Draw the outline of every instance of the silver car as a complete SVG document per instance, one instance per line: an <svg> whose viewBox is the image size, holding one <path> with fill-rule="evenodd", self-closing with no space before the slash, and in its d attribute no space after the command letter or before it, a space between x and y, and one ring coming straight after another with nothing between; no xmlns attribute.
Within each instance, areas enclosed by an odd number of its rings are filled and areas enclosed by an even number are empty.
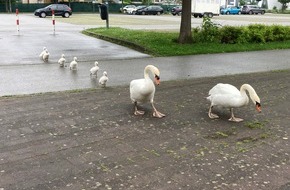
<svg viewBox="0 0 290 190"><path fill-rule="evenodd" d="M265 14L265 9L260 7L256 5L244 5L241 11L242 14L251 14L249 15L256 14L260 14L258 13L262 14Z"/></svg>

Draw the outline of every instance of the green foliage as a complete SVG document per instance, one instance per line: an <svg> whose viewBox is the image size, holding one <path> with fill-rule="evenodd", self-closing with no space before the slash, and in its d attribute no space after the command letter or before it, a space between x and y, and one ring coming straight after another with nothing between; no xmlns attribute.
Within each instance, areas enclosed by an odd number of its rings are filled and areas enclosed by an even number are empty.
<svg viewBox="0 0 290 190"><path fill-rule="evenodd" d="M249 32L248 28L244 27L226 26L220 29L220 39L221 43L229 44L242 43L247 43L249 38Z"/></svg>
<svg viewBox="0 0 290 190"><path fill-rule="evenodd" d="M228 26L220 27L220 25L214 23L208 18L204 18L203 24L200 29L199 27L193 29L192 31L194 39L194 42L198 43L219 42L225 44L235 44L258 43L263 43L290 40L290 26L272 25L271 26L260 24L254 24L247 26Z"/></svg>
<svg viewBox="0 0 290 190"><path fill-rule="evenodd" d="M287 9L287 5L290 1L290 0L278 0L278 2L282 4L282 11L283 11Z"/></svg>
<svg viewBox="0 0 290 190"><path fill-rule="evenodd" d="M246 5L246 1L244 0L240 0L240 6Z"/></svg>
<svg viewBox="0 0 290 190"><path fill-rule="evenodd" d="M197 28L194 30L193 31L193 35L195 42L217 42L219 39L219 29L220 25L213 22L211 20L209 17L203 17L203 22L201 28Z"/></svg>
<svg viewBox="0 0 290 190"><path fill-rule="evenodd" d="M264 43L266 42L265 38L266 30L266 26L261 24L253 24L248 26L249 30L250 36L249 42L258 43Z"/></svg>

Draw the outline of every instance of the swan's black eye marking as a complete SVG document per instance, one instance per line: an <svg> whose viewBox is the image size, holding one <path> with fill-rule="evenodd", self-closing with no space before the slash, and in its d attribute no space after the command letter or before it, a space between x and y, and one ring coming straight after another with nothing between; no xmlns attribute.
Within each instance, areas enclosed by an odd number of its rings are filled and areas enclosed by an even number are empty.
<svg viewBox="0 0 290 190"><path fill-rule="evenodd" d="M156 75L155 74L155 78L158 80L160 80L160 77Z"/></svg>
<svg viewBox="0 0 290 190"><path fill-rule="evenodd" d="M261 104L257 102L256 101L256 105L260 107L261 107Z"/></svg>

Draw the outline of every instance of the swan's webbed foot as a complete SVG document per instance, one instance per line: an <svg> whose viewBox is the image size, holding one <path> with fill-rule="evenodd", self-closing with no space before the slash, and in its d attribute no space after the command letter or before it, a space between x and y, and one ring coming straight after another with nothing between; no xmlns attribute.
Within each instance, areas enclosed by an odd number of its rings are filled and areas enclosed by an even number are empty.
<svg viewBox="0 0 290 190"><path fill-rule="evenodd" d="M153 113L153 117L160 118L165 117L165 114L163 114L160 112L156 110L154 110Z"/></svg>
<svg viewBox="0 0 290 190"><path fill-rule="evenodd" d="M138 102L134 102L135 108L134 115L138 116L139 115L144 115L145 112L140 110L138 110L137 103Z"/></svg>
<svg viewBox="0 0 290 190"><path fill-rule="evenodd" d="M209 118L214 119L216 119L220 117L218 115L211 112L208 113Z"/></svg>
<svg viewBox="0 0 290 190"><path fill-rule="evenodd" d="M212 113L212 107L214 106L210 106L208 113L209 118L214 119L216 119L220 117L216 114Z"/></svg>
<svg viewBox="0 0 290 190"><path fill-rule="evenodd" d="M233 108L230 109L231 113L231 119L230 117L229 121L238 122L240 122L244 120L242 118L238 118L234 116L233 109Z"/></svg>
<svg viewBox="0 0 290 190"><path fill-rule="evenodd" d="M242 122L244 120L241 118L232 117L228 120L230 121L237 122Z"/></svg>
<svg viewBox="0 0 290 190"><path fill-rule="evenodd" d="M135 110L134 115L138 116L139 115L144 115L145 112L140 110Z"/></svg>

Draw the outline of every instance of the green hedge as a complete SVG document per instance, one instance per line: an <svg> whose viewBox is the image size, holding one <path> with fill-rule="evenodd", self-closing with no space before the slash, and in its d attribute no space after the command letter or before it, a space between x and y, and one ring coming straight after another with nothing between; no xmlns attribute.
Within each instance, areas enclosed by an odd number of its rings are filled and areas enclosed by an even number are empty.
<svg viewBox="0 0 290 190"><path fill-rule="evenodd" d="M290 40L290 26L274 25L253 24L246 26L225 26L221 27L221 26L214 23L208 18L204 18L203 25L200 27L193 29L193 35L195 42L217 42L229 44L244 43L262 43L280 41L285 41Z"/></svg>

